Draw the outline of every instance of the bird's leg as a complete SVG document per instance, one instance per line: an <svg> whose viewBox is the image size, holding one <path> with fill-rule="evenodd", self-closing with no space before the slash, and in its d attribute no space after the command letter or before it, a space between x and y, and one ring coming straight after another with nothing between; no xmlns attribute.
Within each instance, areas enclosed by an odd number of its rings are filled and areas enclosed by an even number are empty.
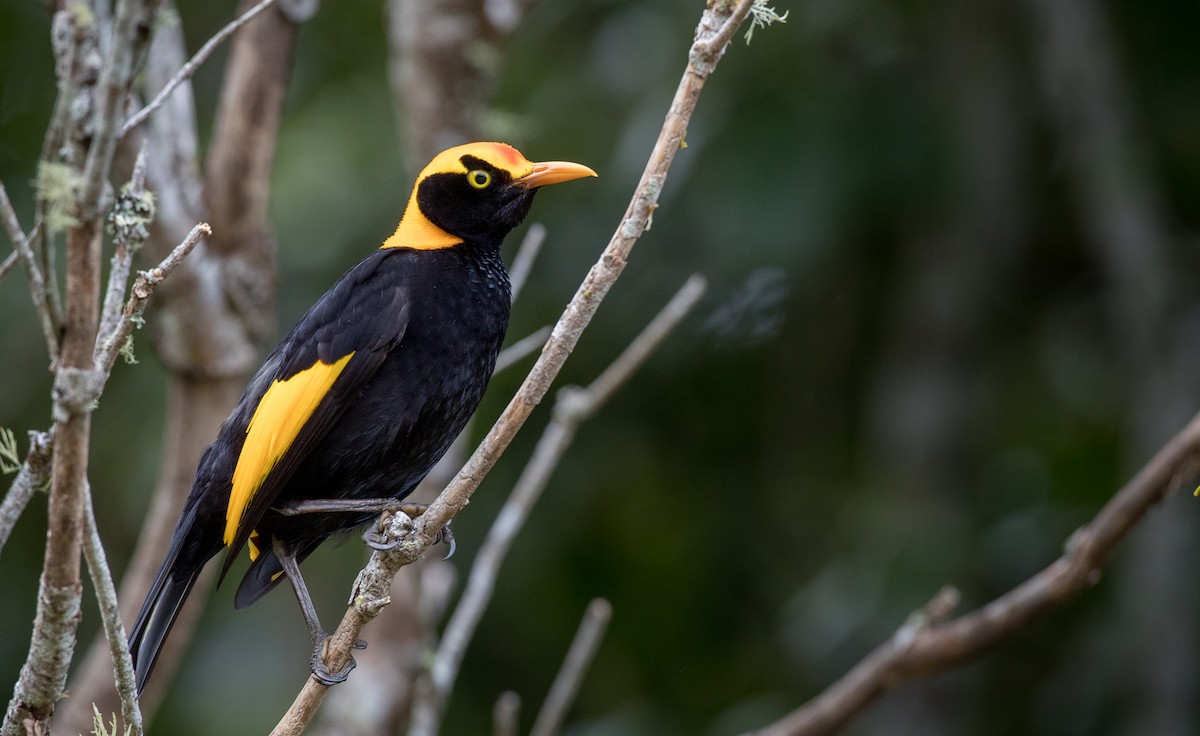
<svg viewBox="0 0 1200 736"><path fill-rule="evenodd" d="M384 542L381 537L382 523L389 516L399 511L413 518L421 516L428 508L429 504L403 502L392 499L312 499L293 501L273 509L285 517L313 513L362 512L382 513L381 523L367 529L363 535L363 542L375 550L389 550L397 545L393 542ZM443 559L448 559L455 553L456 545L449 523L437 535L435 543L445 543L449 545L449 550Z"/></svg>
<svg viewBox="0 0 1200 736"><path fill-rule="evenodd" d="M285 516L292 516L315 513L360 512L372 512L377 513L386 511L403 510L410 506L422 506L422 512L425 505L413 504L406 504L393 499L338 499L316 499L291 501L281 506L273 507L274 511Z"/></svg>
<svg viewBox="0 0 1200 736"><path fill-rule="evenodd" d="M329 686L344 682L350 673L356 666L356 662L351 655L345 666L336 673L330 673L323 662L329 636L320 624L314 605L294 555L288 553L279 539L273 539L272 550L280 562L291 584L307 624L313 645L313 649L310 667L313 677L322 684ZM354 649L363 649L367 645L360 640L354 644Z"/></svg>

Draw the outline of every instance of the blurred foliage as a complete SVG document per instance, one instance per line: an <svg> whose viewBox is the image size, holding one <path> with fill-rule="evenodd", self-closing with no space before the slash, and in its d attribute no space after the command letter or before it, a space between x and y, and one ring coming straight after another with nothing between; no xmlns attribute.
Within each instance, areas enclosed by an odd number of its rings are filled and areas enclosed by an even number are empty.
<svg viewBox="0 0 1200 736"><path fill-rule="evenodd" d="M496 599L466 660L445 732L484 733L493 699L505 688L521 693L529 724L590 597L610 598L615 618L572 717L571 736L734 733L781 715L837 678L947 582L963 589L965 608L982 604L1054 559L1067 536L1197 408L1200 131L1200 5L1153 0L1087 4L1108 30L1096 67L1116 69L1134 162L1165 236L1157 250L1170 277L1149 355L1131 340L1118 283L1086 214L1088 192L1073 154L1028 4L813 0L787 5L788 22L736 41L706 90L650 231L565 372L564 382L588 382L694 270L708 275L713 288L698 312L578 439L506 566ZM1191 567L1199 502L1179 493L1123 546L1114 570L1081 600L973 665L891 694L848 730L853 734L1187 734L1200 719L1200 589ZM541 194L533 213L551 237L513 319L514 339L554 319L619 220L682 70L700 2L538 2L510 43L490 125L533 159L571 159L593 165L602 178ZM272 215L281 245L280 325L290 324L337 275L392 231L420 162L404 161L386 75L380 3L326 3L301 33L276 164ZM154 732L180 734L265 732L303 678L308 638L290 597L280 593L235 616L226 589L216 594ZM119 365L96 417L91 479L114 573L125 565L162 449L163 375L138 334L138 365ZM38 2L0 2L0 174L27 227L32 221L32 179L54 92L46 13ZM0 282L0 425L22 431L49 425L47 363L21 275ZM12 682L25 655L44 533L44 501L33 502L4 551L0 682ZM546 419L543 409L456 523L462 571ZM314 556L308 578L324 615L333 619L363 552L355 541ZM192 50L230 18L233 3L189 4L180 13ZM195 78L202 136L207 136L224 58L220 53ZM496 378L480 417L495 417L521 378L515 370ZM83 642L99 627L92 607L85 609ZM1147 243L1126 242L1133 258L1152 252Z"/></svg>

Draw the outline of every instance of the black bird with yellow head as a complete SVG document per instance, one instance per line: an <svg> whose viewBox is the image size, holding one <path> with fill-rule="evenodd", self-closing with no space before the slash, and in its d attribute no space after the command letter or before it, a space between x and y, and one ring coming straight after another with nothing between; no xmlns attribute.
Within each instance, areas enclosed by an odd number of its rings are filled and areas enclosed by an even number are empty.
<svg viewBox="0 0 1200 736"><path fill-rule="evenodd" d="M166 637L206 562L225 549L222 578L245 547L252 561L234 596L237 609L251 604L287 577L297 596L314 642L313 675L328 684L344 680L349 670L325 672L318 655L325 638L299 570L299 564L329 536L368 524L382 507L405 498L447 450L481 401L507 328L511 298L509 280L498 250L504 237L523 220L539 187L596 174L586 166L564 162L531 163L513 147L498 143L473 143L443 151L420 173L396 232L377 250L346 272L270 353L202 458L164 561L132 629L129 642L140 692L145 686Z"/></svg>

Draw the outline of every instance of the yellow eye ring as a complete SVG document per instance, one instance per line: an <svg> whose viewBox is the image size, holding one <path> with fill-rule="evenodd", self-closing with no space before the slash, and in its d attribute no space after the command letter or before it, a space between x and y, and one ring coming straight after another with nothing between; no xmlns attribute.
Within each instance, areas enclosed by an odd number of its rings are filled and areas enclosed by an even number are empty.
<svg viewBox="0 0 1200 736"><path fill-rule="evenodd" d="M472 170L467 175L467 181L473 188L480 189L484 189L490 185L492 178L490 173L483 170Z"/></svg>

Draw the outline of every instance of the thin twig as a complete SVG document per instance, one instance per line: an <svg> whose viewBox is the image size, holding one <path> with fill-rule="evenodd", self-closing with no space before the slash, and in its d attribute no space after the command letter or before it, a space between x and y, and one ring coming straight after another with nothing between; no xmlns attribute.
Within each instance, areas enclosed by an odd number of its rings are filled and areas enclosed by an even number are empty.
<svg viewBox="0 0 1200 736"><path fill-rule="evenodd" d="M18 252L14 249L0 264L0 280L9 273L18 262Z"/></svg>
<svg viewBox="0 0 1200 736"><path fill-rule="evenodd" d="M694 275L618 357L587 388L565 387L559 391L551 420L538 442L532 456L490 528L476 555L462 595L447 625L428 674L418 685L418 698L414 704L410 736L431 736L437 733L467 648L492 598L503 562L583 421L594 414L636 370L697 302L705 290L704 278Z"/></svg>
<svg viewBox="0 0 1200 736"><path fill-rule="evenodd" d="M513 691L505 691L497 699L493 707L493 736L517 736L519 729L519 721L521 701L519 694Z"/></svg>
<svg viewBox="0 0 1200 736"><path fill-rule="evenodd" d="M172 92L181 84L191 78L198 68L203 64L216 48L238 29L275 3L278 0L263 0L229 23L207 41L183 66L168 82L152 101L128 118L121 129L118 138L123 137L140 125L156 110L163 105Z"/></svg>
<svg viewBox="0 0 1200 736"><path fill-rule="evenodd" d="M49 481L50 473L50 461L53 444L53 430L46 432L30 432L30 446L25 458L0 507L0 551L4 547L16 523L35 491L45 487Z"/></svg>
<svg viewBox="0 0 1200 736"><path fill-rule="evenodd" d="M134 254L150 234L146 228L153 215L153 205L145 190L146 160L145 143L137 156L129 184L119 197L110 217L114 231L114 252L111 260L108 281L100 316L97 345L101 345L115 333L122 309Z"/></svg>
<svg viewBox="0 0 1200 736"><path fill-rule="evenodd" d="M59 354L59 334L47 298L46 281L12 206L3 183L0 183L0 217L28 280L31 297L47 347L51 366L57 366Z"/></svg>
<svg viewBox="0 0 1200 736"><path fill-rule="evenodd" d="M121 699L122 719L132 736L143 736L142 716L137 696L133 669L125 629L121 621L116 590L96 523L90 485L85 483L84 514L84 554L94 588L105 634L111 648L117 690Z"/></svg>
<svg viewBox="0 0 1200 736"><path fill-rule="evenodd" d="M94 127L83 170L83 179L77 207L78 216L87 219L96 219L103 189L108 177L118 136L117 119L125 108L125 100L131 88L136 65L148 43L148 34L140 32L139 26L150 23L149 17L157 6L156 0L118 0L112 30L113 43L109 44L108 57L101 70L96 97L96 109L93 119Z"/></svg>
<svg viewBox="0 0 1200 736"><path fill-rule="evenodd" d="M543 347L549 337L551 329L548 325L510 345L499 353L493 373L498 373L510 367Z"/></svg>
<svg viewBox="0 0 1200 736"><path fill-rule="evenodd" d="M510 270L510 278L512 298L513 302L517 301L518 296L527 282L534 263L546 239L546 227L540 223L533 223L528 229L514 257Z"/></svg>
<svg viewBox="0 0 1200 736"><path fill-rule="evenodd" d="M812 700L775 723L745 736L811 736L835 733L880 696L910 679L929 676L971 659L980 652L1024 630L1037 621L1071 601L1097 583L1116 546L1148 511L1177 487L1200 472L1200 413L1196 416L1102 507L1094 518L1068 538L1064 555L1023 583L974 612L952 619L919 621L920 625L909 623L863 659L852 670Z"/></svg>
<svg viewBox="0 0 1200 736"><path fill-rule="evenodd" d="M327 645L324 665L334 672L346 664L363 625L378 613L375 600L385 601L391 580L399 568L416 560L434 543L448 522L469 502L470 497L546 393L604 298L619 277L638 238L647 230L675 154L681 149L687 126L705 83L715 69L726 47L710 45L709 40L718 37L728 40L747 15L754 0L740 0L734 8L717 2L703 11L686 68L655 146L628 208L610 242L578 288L552 332L551 337L525 381L479 447L449 485L408 529L397 529L396 547L385 554L374 552L356 590L369 593L370 606L351 605ZM309 722L329 688L309 678L274 732L275 736L298 733ZM381 577L378 588L361 584L366 571L378 567Z"/></svg>
<svg viewBox="0 0 1200 736"><path fill-rule="evenodd" d="M211 228L205 223L198 223L172 252L154 268L140 272L131 289L129 298L110 334L101 336L96 348L96 365L108 375L121 349L132 332L134 326L140 324L146 305L156 286L169 276L172 271L179 266L196 245L205 237L211 234Z"/></svg>
<svg viewBox="0 0 1200 736"><path fill-rule="evenodd" d="M560 729L567 711L574 700L602 639L612 615L612 606L606 599L596 598L589 603L574 639L571 644L562 666L553 683L531 731L530 736L554 736Z"/></svg>

